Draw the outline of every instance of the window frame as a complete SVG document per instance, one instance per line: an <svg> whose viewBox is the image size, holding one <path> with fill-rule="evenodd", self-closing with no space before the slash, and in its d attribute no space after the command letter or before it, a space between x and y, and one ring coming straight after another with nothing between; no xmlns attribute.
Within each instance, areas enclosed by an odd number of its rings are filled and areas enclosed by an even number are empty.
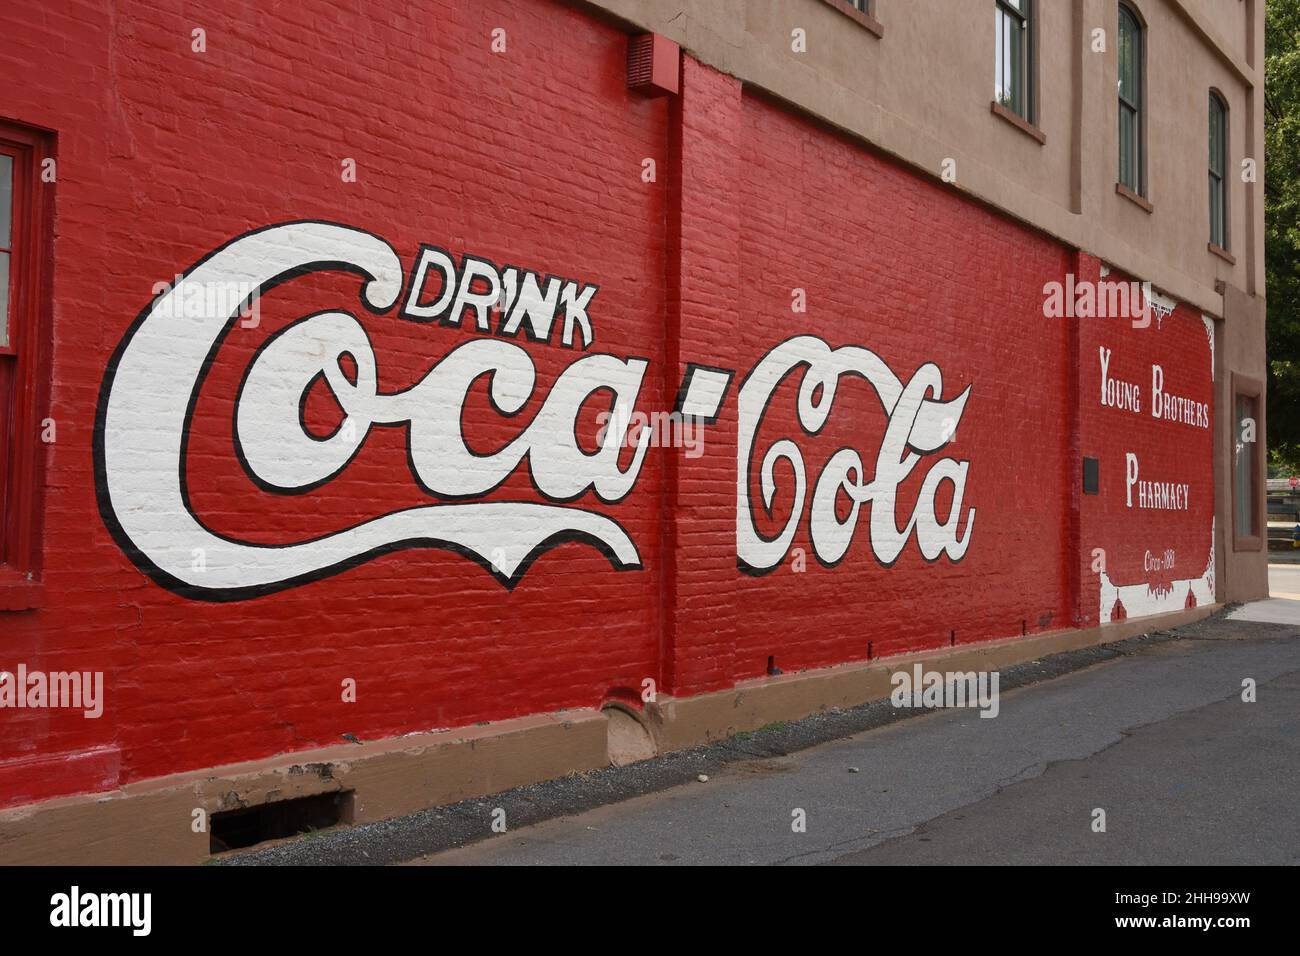
<svg viewBox="0 0 1300 956"><path fill-rule="evenodd" d="M995 24L998 29L995 35L995 55L1001 48L997 45L1001 34L1002 17L1020 24L1022 40L1020 50L1019 65L1022 79L1019 93L1023 99L1019 109L1014 102L1010 105L1004 103L999 95L998 77L1003 63L1003 55L995 58L995 91L994 104L1033 127L1038 124L1037 67L1037 12L1035 0L1019 0L1024 9L1016 7L1011 0L995 0Z"/></svg>
<svg viewBox="0 0 1300 956"><path fill-rule="evenodd" d="M1259 551L1264 549L1267 535L1267 518L1265 504L1264 420L1263 385L1258 379L1233 373L1231 377L1231 414L1229 439L1231 482L1232 539L1234 551ZM1252 459L1251 490L1255 528L1253 534L1243 534L1238 524L1238 498L1240 491L1237 440L1240 430L1238 415L1238 400L1247 397L1253 404L1256 439L1250 452Z"/></svg>
<svg viewBox="0 0 1300 956"><path fill-rule="evenodd" d="M820 0L856 22L878 38L882 38L884 30L883 25L875 16L876 0Z"/></svg>
<svg viewBox="0 0 1300 956"><path fill-rule="evenodd" d="M0 478L0 612L38 606L40 595L40 538L44 464L39 426L41 409L47 407L52 257L53 186L42 179L45 160L54 158L54 139L47 131L0 119L0 150L13 158L8 346L0 347L0 363L8 363L10 420L8 433L0 420L0 442L7 443Z"/></svg>
<svg viewBox="0 0 1300 956"><path fill-rule="evenodd" d="M1229 215L1230 206L1228 169L1230 153L1230 135L1229 128L1230 108L1225 97L1219 90L1212 87L1209 91L1209 110L1207 136L1209 149L1210 210L1210 229L1209 244L1214 251L1229 252L1231 235ZM1214 166L1215 156L1213 152L1215 111L1217 105L1221 124L1218 159L1222 168L1216 173ZM1219 189L1218 208L1220 231L1217 237L1214 229L1216 209L1214 190L1216 175Z"/></svg>
<svg viewBox="0 0 1300 956"><path fill-rule="evenodd" d="M1117 186L1144 200L1148 197L1146 168L1147 160L1147 114L1149 106L1147 99L1148 84L1146 80L1147 50L1147 25L1137 8L1127 0L1117 3L1117 33L1116 37L1117 77ZM1132 22L1134 31L1134 74L1133 81L1135 100L1129 100L1123 95L1120 62L1124 21L1126 16ZM1132 113L1132 156L1125 157L1122 136L1120 131L1125 109ZM1132 183L1124 181L1124 163L1126 158L1131 162Z"/></svg>

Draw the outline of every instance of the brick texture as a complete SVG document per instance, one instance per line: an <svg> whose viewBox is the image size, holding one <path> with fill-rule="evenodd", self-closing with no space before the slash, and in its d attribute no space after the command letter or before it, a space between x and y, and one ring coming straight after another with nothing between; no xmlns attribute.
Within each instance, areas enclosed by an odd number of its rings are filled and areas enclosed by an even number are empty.
<svg viewBox="0 0 1300 956"><path fill-rule="evenodd" d="M0 115L55 132L58 152L50 409L59 440L45 449L42 607L0 614L0 669L104 671L107 704L100 720L57 709L0 709L0 807L356 738L368 740L621 700L636 704L647 677L663 692L685 697L763 675L907 651L1095 623L1103 584L1087 556L1105 547L1116 582L1165 586L1142 568L1144 553L1177 549L1176 578L1209 546L1213 504L1210 432L1097 406L1097 347L1110 345L1125 376L1150 388L1150 363L1161 361L1171 391L1209 401L1209 341L1200 317L1181 308L1155 332L1043 317L1044 285L1079 269L1084 257L777 105L684 54L680 96L649 100L625 90L626 35L568 4L495 0L334 7L207 0L185 6L66 1L0 6ZM486 376L471 384L461 420L467 446L486 456L518 437L570 363L595 352L649 361L635 408L668 412L690 363L736 372L699 455L652 447L629 494L613 502L586 493L572 506L614 518L636 545L642 568L620 571L587 543L565 543L543 553L511 589L454 550L403 547L312 582L237 601L194 600L151 581L112 538L96 498L94 432L101 387L113 353L156 289L232 238L271 224L310 219L346 224L386 239L409 277L422 243L600 286L589 310L595 340L589 349L521 340L537 371L532 395L514 416L493 409ZM923 558L915 534L889 567L872 554L868 503L842 561L828 567L815 557L806 513L780 565L761 575L737 567L737 486L761 502L760 468L738 461L738 389L766 354L797 334L873 351L905 385L926 362L941 369L945 401L971 388L955 437L902 480L894 510L905 523L937 458L969 462L961 509L977 513L964 558ZM338 477L302 494L272 494L256 485L234 451L236 397L259 348L304 316L327 309L354 313L370 336L381 393L410 389L456 346L500 336L359 309L357 275L333 269L290 280L262 295L257 327L231 329L194 400L185 460L189 507L215 534L272 547L330 534L369 518L430 503L407 463L408 427L376 427ZM856 449L871 476L888 415L866 379L844 376L824 427L811 434L797 417L800 370L779 383L753 439L759 456L782 437L798 444L812 488L837 449ZM1145 477L1191 482L1193 507L1185 513L1137 513L1124 507L1124 455L1133 447ZM794 511L790 466L777 462L771 514L753 503L757 531L775 536ZM343 421L336 401L314 388L302 415L313 434L327 435ZM539 501L526 460L483 501ZM582 402L575 432L588 453L595 449L601 391ZM1097 454L1103 461L1101 496L1079 496L1079 457ZM947 517L954 485L939 488L937 517ZM206 30L206 53L192 51L193 29ZM356 703L341 699L344 679L357 681ZM343 160L356 160L356 182L341 177Z"/></svg>

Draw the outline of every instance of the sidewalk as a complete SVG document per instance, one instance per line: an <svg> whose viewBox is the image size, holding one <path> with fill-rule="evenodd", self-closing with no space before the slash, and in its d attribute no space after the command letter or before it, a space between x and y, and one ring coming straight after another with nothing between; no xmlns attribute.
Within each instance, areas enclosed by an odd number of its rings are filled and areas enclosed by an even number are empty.
<svg viewBox="0 0 1300 956"><path fill-rule="evenodd" d="M1229 617L1233 620L1300 625L1300 552L1288 552L1281 555L1270 554L1269 582L1271 599L1253 602L1230 613Z"/></svg>
<svg viewBox="0 0 1300 956"><path fill-rule="evenodd" d="M683 864L946 863L1088 864L1300 863L1300 815L1293 812L1300 781L1300 631L1292 627L1220 617L1181 630L1179 640L1154 645L1102 665L1004 694L999 718L981 720L975 711L944 711L788 756L730 768L716 778L504 835L422 859L429 864ZM1242 679L1250 676L1258 683L1258 703L1241 702ZM799 808L807 814L807 833L791 832L792 813ZM1106 810L1107 833L1091 832L1094 808Z"/></svg>
<svg viewBox="0 0 1300 956"><path fill-rule="evenodd" d="M1262 602L1173 631L1003 669L999 717L983 720L977 710L899 711L886 701L788 724L625 768L609 768L377 824L329 832L222 861L229 864L331 863L521 864L862 863L887 862L1300 863L1300 815L1293 811L1300 771L1300 600ZM1100 806L1107 814L1107 833L1091 832L1092 812ZM1283 585L1300 587L1299 567L1277 569ZM1242 680L1257 682L1257 703L1241 702ZM796 810L806 816L806 833L791 829ZM503 810L507 833L491 830Z"/></svg>

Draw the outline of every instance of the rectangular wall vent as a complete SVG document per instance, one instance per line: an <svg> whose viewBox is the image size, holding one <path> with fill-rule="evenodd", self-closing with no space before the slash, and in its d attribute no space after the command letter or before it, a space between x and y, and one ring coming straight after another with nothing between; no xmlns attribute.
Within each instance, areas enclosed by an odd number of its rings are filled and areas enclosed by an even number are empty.
<svg viewBox="0 0 1300 956"><path fill-rule="evenodd" d="M1085 494L1090 495L1098 494L1099 488L1099 459L1086 457L1083 460L1083 490Z"/></svg>
<svg viewBox="0 0 1300 956"><path fill-rule="evenodd" d="M658 34L648 33L629 37L627 82L629 89L650 96L675 95L679 90L680 48L676 43Z"/></svg>
<svg viewBox="0 0 1300 956"><path fill-rule="evenodd" d="M213 813L209 821L210 853L250 847L266 841L285 838L348 823L352 821L353 793L348 791L327 793L266 803L251 807Z"/></svg>

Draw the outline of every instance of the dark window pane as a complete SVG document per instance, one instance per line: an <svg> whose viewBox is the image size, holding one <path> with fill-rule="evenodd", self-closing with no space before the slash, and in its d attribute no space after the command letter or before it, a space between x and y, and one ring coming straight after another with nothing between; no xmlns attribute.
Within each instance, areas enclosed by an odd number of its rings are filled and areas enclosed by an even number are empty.
<svg viewBox="0 0 1300 956"><path fill-rule="evenodd" d="M1118 69L1119 129L1119 182L1137 193L1142 193L1143 144L1142 139L1142 43L1139 25L1131 13L1122 4L1119 8Z"/></svg>
<svg viewBox="0 0 1300 956"><path fill-rule="evenodd" d="M1119 92L1122 97L1130 102L1135 102L1135 87L1133 75L1133 35L1127 27L1128 19L1126 15L1121 12L1120 23L1120 39L1118 51L1119 61Z"/></svg>
<svg viewBox="0 0 1300 956"><path fill-rule="evenodd" d="M13 163L12 157L0 153L0 248L7 248L11 245L12 199L12 185Z"/></svg>
<svg viewBox="0 0 1300 956"><path fill-rule="evenodd" d="M9 336L10 321L9 310L10 253L0 253L0 349L10 345Z"/></svg>
<svg viewBox="0 0 1300 956"><path fill-rule="evenodd" d="M1020 25L1008 18L1009 38L1010 38L1009 53L1011 72L1011 85L1012 109L1018 114L1024 114L1023 101L1023 30Z"/></svg>
<svg viewBox="0 0 1300 956"><path fill-rule="evenodd" d="M995 100L1001 104L1005 105L1005 94L1007 83L1005 29L1006 14L999 8L995 8L995 37L996 53Z"/></svg>
<svg viewBox="0 0 1300 956"><path fill-rule="evenodd" d="M1214 100L1212 96L1209 103L1208 124L1208 148L1209 146L1208 156L1209 166L1213 170L1215 166L1217 149L1217 133L1216 124L1217 120Z"/></svg>
<svg viewBox="0 0 1300 956"><path fill-rule="evenodd" d="M1256 451L1254 443L1242 442L1242 434L1248 421L1253 421L1255 401L1251 396L1238 395L1236 401L1235 470L1235 516L1238 536L1254 536L1259 533L1255 503L1256 485Z"/></svg>
<svg viewBox="0 0 1300 956"><path fill-rule="evenodd" d="M1133 174L1134 118L1130 110L1121 105L1119 112L1119 154L1120 166L1119 177L1122 184L1130 188L1134 188L1134 178Z"/></svg>
<svg viewBox="0 0 1300 956"><path fill-rule="evenodd" d="M997 0L995 7L995 99L1001 105L1026 119L1030 119L1030 0L1012 3L1007 0Z"/></svg>
<svg viewBox="0 0 1300 956"><path fill-rule="evenodd" d="M1221 184L1212 174L1209 178L1209 195L1211 232L1210 241L1216 245L1222 246L1222 213L1220 201Z"/></svg>
<svg viewBox="0 0 1300 956"><path fill-rule="evenodd" d="M1210 168L1221 175L1224 166L1225 128L1223 107L1220 101L1212 95L1210 101Z"/></svg>
<svg viewBox="0 0 1300 956"><path fill-rule="evenodd" d="M1226 105L1212 92L1209 98L1209 161L1211 242L1223 248L1227 247L1226 228L1226 203L1227 199L1225 175L1227 160Z"/></svg>

